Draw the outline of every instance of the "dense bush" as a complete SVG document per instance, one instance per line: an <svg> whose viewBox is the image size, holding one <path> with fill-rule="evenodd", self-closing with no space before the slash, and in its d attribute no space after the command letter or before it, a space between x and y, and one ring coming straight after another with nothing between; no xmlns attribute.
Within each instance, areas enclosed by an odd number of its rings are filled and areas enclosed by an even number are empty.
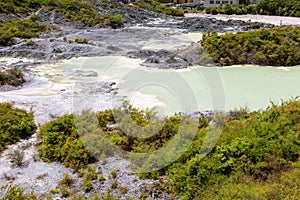
<svg viewBox="0 0 300 200"><path fill-rule="evenodd" d="M182 8L178 8L174 9L174 8L167 7L159 2L160 1L154 0L136 0L134 4L143 9L149 10L152 11L158 12L169 15L176 16L182 16L184 15L184 11Z"/></svg>
<svg viewBox="0 0 300 200"><path fill-rule="evenodd" d="M122 19L120 15L108 15L106 19L106 23L110 26L115 29L118 28L120 28L121 27L123 23L122 24Z"/></svg>
<svg viewBox="0 0 300 200"><path fill-rule="evenodd" d="M257 10L258 14L275 15L287 16L291 16L300 17L300 1L296 0L271 0L273 1L265 0L260 0L257 5Z"/></svg>
<svg viewBox="0 0 300 200"><path fill-rule="evenodd" d="M200 129L194 141L190 147L181 158L171 165L165 168L147 175L151 177L158 175L168 176L174 192L179 195L182 199L218 199L222 198L229 199L292 199L299 195L300 192L298 187L300 171L299 153L300 153L299 143L300 133L299 129L300 111L300 101L293 102L283 102L281 106L273 105L268 108L264 111L247 113L244 110L231 112L225 119L224 127L221 135L217 143L210 153L205 157L201 159L199 151L205 137L207 129L204 128Z"/></svg>
<svg viewBox="0 0 300 200"><path fill-rule="evenodd" d="M260 29L255 31L236 33L238 34L230 33L225 33L223 36L213 32L209 32L204 35L201 43L206 51L216 64L217 63L220 65L247 64L269 65L274 66L292 66L300 64L300 27L292 27L289 26L285 27L279 27L271 29Z"/></svg>
<svg viewBox="0 0 300 200"><path fill-rule="evenodd" d="M7 85L18 86L24 83L24 75L21 70L14 68L12 68L6 73L0 71L0 86L3 85Z"/></svg>
<svg viewBox="0 0 300 200"><path fill-rule="evenodd" d="M150 152L160 148L172 138L178 131L179 126L183 116L178 115L167 117L163 119L159 119L154 111L150 110L142 110L135 108L127 102L124 102L123 106L119 109L115 109L113 112L109 110L107 111L97 113L97 117L99 121L99 123L103 129L105 134L108 136L111 143L120 147L121 149L138 153ZM109 133L111 131L106 129L107 125L112 123L116 123L116 119L119 125L113 130L113 134ZM148 125L153 124L150 126Z"/></svg>
<svg viewBox="0 0 300 200"><path fill-rule="evenodd" d="M39 136L42 140L39 150L41 158L47 162L58 161L63 163L67 166L78 170L85 167L96 158L102 158L104 155L109 156L113 155L115 151L122 150L135 152L139 153L150 152L160 148L172 138L178 131L182 116L177 115L163 119L158 119L153 111L149 110L142 110L136 109L125 101L124 106L118 109L103 111L96 114L87 111L76 117L74 122L74 115L66 115L41 127ZM150 122L156 123L149 127ZM115 121L120 118L122 121Z"/></svg>
<svg viewBox="0 0 300 200"><path fill-rule="evenodd" d="M2 0L0 3L0 13L5 13L22 14L26 14L24 15L30 14L28 13L34 10L32 9L39 8L41 5L41 1L37 0L27 0L23 1L15 0Z"/></svg>
<svg viewBox="0 0 300 200"><path fill-rule="evenodd" d="M215 15L218 14L217 9L216 8L212 8L211 10L211 14Z"/></svg>
<svg viewBox="0 0 300 200"><path fill-rule="evenodd" d="M10 103L0 103L0 152L1 152L5 149L7 145L13 144L32 135L35 131L36 127L34 123L34 118L32 113L28 113L25 111L20 109L16 109L12 108L12 104Z"/></svg>
<svg viewBox="0 0 300 200"><path fill-rule="evenodd" d="M293 102L284 102L281 106L273 105L264 111L248 113L243 109L230 112L229 116L225 117L225 123L223 131L217 144L206 158L200 159L199 151L206 134L208 124L208 120L204 118L199 119L198 133L194 141L185 153L173 164L158 171L151 173L141 175L148 177L156 177L160 175L167 175L170 179L173 191L184 199L202 198L211 199L218 199L224 195L229 199L237 198L241 199L256 198L267 198L271 199L275 196L282 198L294 197L298 196L299 192L297 188L297 183L289 184L288 179L293 180L299 176L299 170L296 169L300 166L299 159L299 139L300 101ZM125 150L133 152L149 152L160 148L174 137L178 131L178 126L183 116L175 116L164 119L163 125L158 129L158 133L146 139L142 136L147 129L135 129L132 125L128 126L128 124L135 124L145 128L150 123L149 119L155 115L151 110L145 111L137 109L126 103L125 103L121 109L114 110L114 112L108 111L98 113L98 117L99 123L105 132L109 135L111 142ZM118 123L117 130L112 136L108 125L115 124L118 120L118 116L121 116L122 121ZM119 113L122 109L129 117L129 118ZM246 185L252 185L251 189ZM149 162L151 162L151 157L149 157Z"/></svg>
<svg viewBox="0 0 300 200"><path fill-rule="evenodd" d="M47 162L51 162L55 161L62 162L66 166L78 170L85 168L88 164L93 162L96 158L100 158L103 154L110 157L114 152L110 142L105 137L101 132L97 124L95 113L87 111L78 116L72 115L66 115L42 126L38 136L42 141L39 147L39 154L42 159Z"/></svg>
<svg viewBox="0 0 300 200"><path fill-rule="evenodd" d="M150 173L138 174L143 177L152 177L167 176L169 180L165 189L178 195L183 199L218 199L222 198L231 199L295 199L299 194L299 185L300 165L299 156L300 150L299 146L300 130L299 124L300 120L300 101L288 101L278 105L273 104L265 110L248 113L245 109L231 111L227 116L219 115L214 120L216 125L220 119L225 122L222 132L217 143L206 157L202 158L200 150L208 130L209 119L202 117L197 120L198 126L196 137L192 139L192 143L180 158L171 165ZM157 118L155 112L148 110L140 110L125 102L120 109L103 111L96 114L96 121L100 127L90 126L96 122L88 117L89 112L84 112L83 117L76 120L77 128L82 135L83 140L87 132L96 132L100 135L100 128L113 144L126 151L139 153L150 152L159 149L170 141L175 139L178 134L178 129L183 116L176 115L162 119ZM78 140L71 114L56 120L42 127L43 143L39 149L49 153L42 154L46 159L63 161L66 155L62 153L68 140ZM91 181L98 178L93 167L86 170L82 170L85 181L83 183L86 191L92 189ZM88 155L83 154L85 148L81 145L76 150L78 157L69 156L73 159L80 160ZM95 142L95 138L91 137L95 144L95 151L103 151L99 146L103 146L103 142ZM179 143L173 147L179 147L185 143L184 138L179 138ZM143 161L150 164L153 160L152 156ZM156 127L148 128L150 123L157 123ZM117 176L116 172L111 172L112 178ZM177 151L170 151L168 155L176 154ZM86 133L82 131L80 127L86 128ZM113 183L112 188L118 187ZM86 163L80 166L87 166Z"/></svg>
<svg viewBox="0 0 300 200"><path fill-rule="evenodd" d="M209 7L205 8L205 10L206 14L210 14L212 9Z"/></svg>
<svg viewBox="0 0 300 200"><path fill-rule="evenodd" d="M89 153L80 139L75 127L73 115L67 115L60 118L42 126L38 137L42 139L42 143L39 147L39 153L41 157L44 161L49 162L57 161L61 162L66 166L73 168L77 170L85 167L92 159Z"/></svg>
<svg viewBox="0 0 300 200"><path fill-rule="evenodd" d="M9 21L2 23L0 29L0 45L5 46L9 46L15 43L14 39L15 37L28 39L31 38L35 37L39 37L40 33L46 31L48 27L41 25L40 26L37 22L30 20L32 19L24 19L26 20L21 20Z"/></svg>
<svg viewBox="0 0 300 200"><path fill-rule="evenodd" d="M206 8L206 13L211 14L224 14L224 13L228 15L235 14L239 15L244 14L253 14L270 15L289 16L300 17L300 2L297 0L261 0L256 4L244 5L242 4L238 6L227 4L224 6L220 5L217 9Z"/></svg>

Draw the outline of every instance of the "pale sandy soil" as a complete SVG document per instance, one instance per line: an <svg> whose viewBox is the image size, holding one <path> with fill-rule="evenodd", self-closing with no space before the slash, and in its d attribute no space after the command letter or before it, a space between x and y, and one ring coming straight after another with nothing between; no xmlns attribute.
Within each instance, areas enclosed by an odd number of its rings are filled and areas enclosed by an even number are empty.
<svg viewBox="0 0 300 200"><path fill-rule="evenodd" d="M215 18L221 20L231 20L229 19L236 20L240 20L247 21L251 20L251 22L269 23L277 26L282 25L295 25L300 26L300 18L296 17L275 16L257 15L226 15L222 14L216 15L207 14L199 13L187 13L186 12L185 17L202 17Z"/></svg>

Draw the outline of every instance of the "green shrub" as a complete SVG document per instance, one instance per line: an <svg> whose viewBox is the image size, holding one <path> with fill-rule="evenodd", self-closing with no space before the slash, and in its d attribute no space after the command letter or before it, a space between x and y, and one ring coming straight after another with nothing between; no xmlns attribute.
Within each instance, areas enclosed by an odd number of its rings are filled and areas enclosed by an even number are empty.
<svg viewBox="0 0 300 200"><path fill-rule="evenodd" d="M34 121L33 113L28 113L24 110L11 108L14 106L10 103L0 103L0 152L1 152L5 149L7 145L13 144L32 135L35 132L36 128Z"/></svg>
<svg viewBox="0 0 300 200"><path fill-rule="evenodd" d="M207 135L207 131L213 127L208 127L209 119L201 117L197 120L198 128L196 136L184 154L172 164L159 170L140 175L144 177L156 177L163 178L162 188L170 193L174 192L182 199L282 199L296 199L299 195L299 177L300 173L299 150L299 141L300 131L299 127L300 111L300 101L294 100L283 102L279 105L272 104L267 109L250 113L244 108L232 111L227 116L221 115L214 118L215 125L224 120L223 129L218 141L211 151L203 159L199 151ZM103 127L107 128L107 124L118 123L117 131L114 136L105 128L103 132L119 146L131 152L150 152L162 147L175 137L184 116L177 115L159 119L152 110L142 110L135 108L126 101L123 106L117 109L99 112L96 120ZM64 146L69 139L70 146L76 145L72 142L79 138L74 125L73 115L66 115L43 126L39 136L43 138L42 149L43 155L56 161L64 162L68 156L77 160L82 160L82 153L74 157L74 151L69 155L70 151L65 152ZM93 190L93 181L102 180L103 177L96 173L96 168L92 165L82 164L82 169L87 166L86 170L78 170L82 173L83 179L82 186L85 192ZM70 197L70 199L87 199L83 197L71 195L69 187L74 181L66 174L60 183L60 191L63 197ZM84 112L79 117L77 125L84 125L88 132L93 129L89 114L95 117L94 113ZM128 189L118 185L116 171L109 172L113 178L110 185L110 189L119 189L120 193L125 194ZM145 139L148 124L155 122L164 122L156 124L159 130L150 129L156 134ZM20 196L22 192L15 188L12 193L14 198L9 199L27 199ZM95 195L101 199L114 199L109 190L106 194ZM276 38L276 36L262 30L259 35L265 39L269 37ZM7 103L0 106L5 109L11 109L12 105ZM184 138L180 138L178 144L184 144ZM215 32L203 37L216 36ZM135 129L132 123L143 128ZM87 119L88 123L82 121L80 117ZM152 163L151 156L146 162ZM128 132L138 137L128 136ZM85 149L83 145L78 151ZM169 152L170 157L174 152ZM228 37L236 37L232 34ZM99 135L100 130L96 129ZM77 152L79 148L74 148Z"/></svg>
<svg viewBox="0 0 300 200"><path fill-rule="evenodd" d="M25 82L24 77L24 75L21 70L20 70L16 68L10 68L7 73L4 73L0 71L0 86L3 85L19 86Z"/></svg>
<svg viewBox="0 0 300 200"><path fill-rule="evenodd" d="M207 14L211 14L211 10L213 10L209 7L205 8L205 13Z"/></svg>
<svg viewBox="0 0 300 200"><path fill-rule="evenodd" d="M88 44L88 39L86 38L75 38L75 42L79 44Z"/></svg>
<svg viewBox="0 0 300 200"><path fill-rule="evenodd" d="M69 187L65 186L67 185L62 185L60 188L61 197L64 198L65 198L69 197L71 193Z"/></svg>
<svg viewBox="0 0 300 200"><path fill-rule="evenodd" d="M62 179L61 181L60 179L59 185L60 187L64 186L69 187L76 182L76 179L71 178L71 177L67 172Z"/></svg>
<svg viewBox="0 0 300 200"><path fill-rule="evenodd" d="M98 180L101 182L105 181L105 179L103 175L98 175Z"/></svg>
<svg viewBox="0 0 300 200"><path fill-rule="evenodd" d="M117 189L118 185L118 183L116 179L114 179L111 181L111 185L110 188L113 189Z"/></svg>
<svg viewBox="0 0 300 200"><path fill-rule="evenodd" d="M28 40L26 43L27 46L35 46L37 44L32 41L33 40Z"/></svg>
<svg viewBox="0 0 300 200"><path fill-rule="evenodd" d="M197 11L201 11L205 10L204 6L200 5L199 4L196 8Z"/></svg>
<svg viewBox="0 0 300 200"><path fill-rule="evenodd" d="M12 150L9 154L9 156L10 162L11 162L13 166L20 167L24 164L24 151L16 149Z"/></svg>
<svg viewBox="0 0 300 200"><path fill-rule="evenodd" d="M58 184L60 191L62 197L64 198L69 197L71 193L70 188L70 186L74 184L76 181L76 179L71 178L71 176L70 175L66 173L62 179L63 180L60 180Z"/></svg>
<svg viewBox="0 0 300 200"><path fill-rule="evenodd" d="M185 9L179 8L174 8L176 9L172 8L165 8L165 9L164 13L168 15L177 16L184 16L185 11L183 10Z"/></svg>
<svg viewBox="0 0 300 200"><path fill-rule="evenodd" d="M66 115L62 117L49 123L42 126L39 133L38 137L42 139L42 142L39 147L39 154L42 159L47 162L51 162L56 161L62 162L65 166L70 167L77 170L85 167L90 162L92 158L83 143L80 139L75 127L73 115Z"/></svg>
<svg viewBox="0 0 300 200"><path fill-rule="evenodd" d="M212 8L211 10L211 14L215 15L218 14L217 9L216 8Z"/></svg>
<svg viewBox="0 0 300 200"><path fill-rule="evenodd" d="M234 7L234 10L233 10L236 15L240 15L244 14L242 8L238 7Z"/></svg>
<svg viewBox="0 0 300 200"><path fill-rule="evenodd" d="M6 200L38 200L39 198L34 194L26 194L24 193L22 188L14 186L8 185L6 186L4 186L0 187L1 199Z"/></svg>
<svg viewBox="0 0 300 200"><path fill-rule="evenodd" d="M119 15L110 15L106 18L108 19L108 23L111 27L115 29L121 27L123 23L122 22L121 16Z"/></svg>
<svg viewBox="0 0 300 200"><path fill-rule="evenodd" d="M61 191L55 189L51 189L49 192L52 194L57 194Z"/></svg>
<svg viewBox="0 0 300 200"><path fill-rule="evenodd" d="M118 188L121 194L124 195L128 192L128 188L125 186L118 186Z"/></svg>
<svg viewBox="0 0 300 200"><path fill-rule="evenodd" d="M220 4L217 8L217 13L222 14L226 13L225 12L224 8L222 4ZM228 5L227 3L226 5ZM230 4L229 3L229 5L230 5Z"/></svg>
<svg viewBox="0 0 300 200"><path fill-rule="evenodd" d="M84 173L83 175L83 179L82 186L85 192L88 192L93 189L93 186L92 181L97 179L98 177L97 173L96 175L96 170L94 166L90 165L89 165L87 169Z"/></svg>
<svg viewBox="0 0 300 200"><path fill-rule="evenodd" d="M297 16L297 12L299 12L300 10L300 2L296 0L274 0L271 2L264 0L262 0L257 3L257 11L259 11L259 14L272 15L278 15L293 16Z"/></svg>
<svg viewBox="0 0 300 200"><path fill-rule="evenodd" d="M231 5L230 4L226 4L224 8L224 13L228 15L234 14L232 13L234 12Z"/></svg>
<svg viewBox="0 0 300 200"><path fill-rule="evenodd" d="M110 171L109 173L114 180L117 176L117 171L115 170Z"/></svg>

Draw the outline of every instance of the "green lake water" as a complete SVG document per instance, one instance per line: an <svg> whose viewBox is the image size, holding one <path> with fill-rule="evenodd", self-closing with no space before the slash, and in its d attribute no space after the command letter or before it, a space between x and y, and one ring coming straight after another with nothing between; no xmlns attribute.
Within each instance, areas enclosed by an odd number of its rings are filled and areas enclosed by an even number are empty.
<svg viewBox="0 0 300 200"><path fill-rule="evenodd" d="M117 82L118 94L116 95L124 96L135 105L143 108L156 106L160 114L169 114L180 111L187 112L209 110L226 110L226 111L245 106L250 110L256 110L265 108L269 105L271 101L280 103L280 99L288 99L300 95L300 66L292 67L288 68L284 67L238 66L220 68L216 67L207 67L197 66L180 70L165 70L149 68L138 65L143 61L138 59L134 59L118 56L108 56L104 57L80 58L70 60L51 69L55 71L62 71L78 69L83 70L90 70L98 72L98 78L75 78L75 81L84 81L88 82L97 81L112 81Z"/></svg>

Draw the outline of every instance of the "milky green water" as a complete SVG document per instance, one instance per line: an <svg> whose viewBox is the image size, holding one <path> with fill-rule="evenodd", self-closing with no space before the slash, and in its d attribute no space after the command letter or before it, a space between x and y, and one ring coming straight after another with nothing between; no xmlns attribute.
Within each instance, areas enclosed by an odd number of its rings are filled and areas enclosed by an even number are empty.
<svg viewBox="0 0 300 200"><path fill-rule="evenodd" d="M109 56L101 57L72 59L63 64L56 66L51 70L64 70L62 71L77 69L98 71L98 78L76 78L80 81L92 82L93 81L117 81L118 95L125 96L136 106L145 108L157 106L157 110L162 114L169 114L181 111L187 112L209 110L230 110L241 107L246 107L250 110L256 110L264 108L270 105L270 101L278 102L282 99L287 99L300 95L300 66L289 68L261 67L255 66L238 66L222 68L214 67L205 67L199 66L181 70L165 70L148 68L138 65L143 61L136 59L132 59L124 57Z"/></svg>

